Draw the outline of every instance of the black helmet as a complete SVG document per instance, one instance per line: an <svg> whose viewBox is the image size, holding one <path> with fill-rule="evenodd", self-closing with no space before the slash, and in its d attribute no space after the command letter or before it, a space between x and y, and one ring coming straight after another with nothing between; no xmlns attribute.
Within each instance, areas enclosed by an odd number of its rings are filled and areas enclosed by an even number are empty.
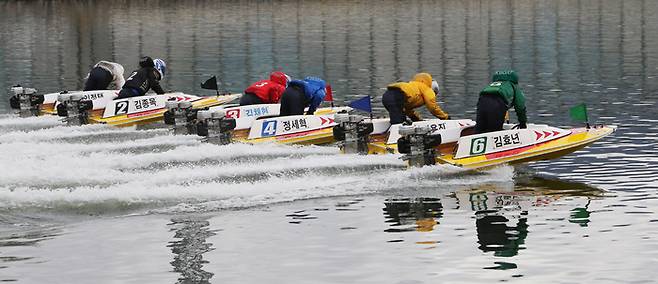
<svg viewBox="0 0 658 284"><path fill-rule="evenodd" d="M145 56L141 58L139 62L139 66L143 68L149 67L153 67L155 66L152 58L148 56Z"/></svg>

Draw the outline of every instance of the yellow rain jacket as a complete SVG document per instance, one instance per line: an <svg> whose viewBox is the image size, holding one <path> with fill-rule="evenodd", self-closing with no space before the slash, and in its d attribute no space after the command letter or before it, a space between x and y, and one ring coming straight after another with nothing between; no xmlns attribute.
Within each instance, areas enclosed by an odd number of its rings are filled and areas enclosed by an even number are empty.
<svg viewBox="0 0 658 284"><path fill-rule="evenodd" d="M447 119L449 115L441 109L436 101L436 93L431 89L432 82L432 78L430 74L426 73L417 73L411 82L404 82L394 83L387 86L389 88L396 88L401 90L405 96L405 100L403 110L408 117L415 121L422 120L418 114L414 109L419 107L425 105L432 114L438 118L443 119Z"/></svg>

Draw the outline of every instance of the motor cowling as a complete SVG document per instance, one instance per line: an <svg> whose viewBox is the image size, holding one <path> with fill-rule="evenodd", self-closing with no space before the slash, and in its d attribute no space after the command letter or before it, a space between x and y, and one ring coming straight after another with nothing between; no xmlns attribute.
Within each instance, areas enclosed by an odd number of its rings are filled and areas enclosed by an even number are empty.
<svg viewBox="0 0 658 284"><path fill-rule="evenodd" d="M164 121L166 125L171 125L173 130L174 134L192 134L197 132L197 115L198 109L194 109L192 103L187 101L180 102L174 101L168 101L166 104L167 111L164 114Z"/></svg>
<svg viewBox="0 0 658 284"><path fill-rule="evenodd" d="M57 106L57 111L58 115L64 117L64 121L66 121L67 125L72 126L84 125L89 123L89 115L93 107L93 102L89 100L82 94L76 94L60 93L57 99L59 103Z"/></svg>
<svg viewBox="0 0 658 284"><path fill-rule="evenodd" d="M200 118L197 118L196 127L198 137L199 136L205 137L208 136L208 127L207 123L205 119L201 120ZM203 112L200 112L196 114L198 115Z"/></svg>
<svg viewBox="0 0 658 284"><path fill-rule="evenodd" d="M345 139L345 129L341 124L334 126L332 130L333 132L333 136L336 141L344 141Z"/></svg>
<svg viewBox="0 0 658 284"><path fill-rule="evenodd" d="M236 126L236 119L227 117L224 109L214 111L206 110L199 111L197 114L197 135L206 137L202 141L220 145L224 145L232 143L232 133Z"/></svg>
<svg viewBox="0 0 658 284"><path fill-rule="evenodd" d="M37 90L33 88L28 88L17 85L11 88L10 107L19 111L19 115L22 117L37 116L40 114L40 108L44 101L44 96L37 94Z"/></svg>
<svg viewBox="0 0 658 284"><path fill-rule="evenodd" d="M374 128L372 122L367 122L363 116L357 115L350 115L346 113L338 113L334 115L334 119L337 124L333 129L333 135L343 153L350 153L367 154L368 152L369 135L373 132Z"/></svg>
<svg viewBox="0 0 658 284"><path fill-rule="evenodd" d="M399 133L402 137L398 139L398 151L405 155L401 158L408 162L410 166L418 167L426 165L434 165L436 152L435 147L439 146L442 142L440 134L435 134L431 128L427 126L402 125L399 129Z"/></svg>
<svg viewBox="0 0 658 284"><path fill-rule="evenodd" d="M178 107L178 103L176 102L167 101L165 106L167 109L163 115L164 123L167 125L175 125L174 112L172 111L173 109Z"/></svg>

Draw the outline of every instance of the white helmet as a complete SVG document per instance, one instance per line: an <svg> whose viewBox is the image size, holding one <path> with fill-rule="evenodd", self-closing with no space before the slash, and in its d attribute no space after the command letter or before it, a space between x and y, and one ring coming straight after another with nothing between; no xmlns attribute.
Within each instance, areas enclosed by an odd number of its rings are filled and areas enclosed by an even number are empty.
<svg viewBox="0 0 658 284"><path fill-rule="evenodd" d="M433 80L431 84L432 89L437 95L439 92L439 86L437 82L438 81Z"/></svg>
<svg viewBox="0 0 658 284"><path fill-rule="evenodd" d="M157 58L153 60L154 66L154 67L160 74L162 80L165 76L166 72L166 64L164 60Z"/></svg>

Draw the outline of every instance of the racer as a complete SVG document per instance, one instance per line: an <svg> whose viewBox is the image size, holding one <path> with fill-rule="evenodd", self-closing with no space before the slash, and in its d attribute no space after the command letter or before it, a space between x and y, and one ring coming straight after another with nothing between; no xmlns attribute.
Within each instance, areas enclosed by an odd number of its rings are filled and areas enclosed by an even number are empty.
<svg viewBox="0 0 658 284"><path fill-rule="evenodd" d="M258 104L278 104L282 94L286 88L287 84L290 80L289 76L284 73L279 71L275 71L270 74L269 80L261 80L254 83L244 90L244 93L240 100L240 106Z"/></svg>
<svg viewBox="0 0 658 284"><path fill-rule="evenodd" d="M479 97L477 105L476 124L476 133L484 133L502 130L507 112L513 105L519 122L518 127L522 129L527 128L527 118L524 94L518 84L518 76L514 70L506 70L504 71L498 71L493 74L491 83L481 91Z"/></svg>
<svg viewBox="0 0 658 284"><path fill-rule="evenodd" d="M125 82L123 75L124 71L124 67L118 63L107 61L99 61L88 73L83 91L102 90L110 89L111 84L114 89L121 89Z"/></svg>
<svg viewBox="0 0 658 284"><path fill-rule="evenodd" d="M318 77L307 77L302 80L293 80L289 82L287 87L281 96L281 109L280 116L300 115L304 114L304 109L308 107L307 115L313 115L317 108L322 102L327 93L326 82Z"/></svg>
<svg viewBox="0 0 658 284"><path fill-rule="evenodd" d="M427 73L417 73L411 82L400 82L391 84L387 86L387 91L383 94L382 103L389 113L391 124L398 124L404 122L409 118L413 121L420 121L421 119L417 112L413 109L425 105L430 112L436 117L442 119L450 119L450 116L440 108L436 101L436 96L438 93L438 83L432 80L432 76Z"/></svg>
<svg viewBox="0 0 658 284"><path fill-rule="evenodd" d="M164 77L166 73L166 63L161 59L153 59L145 55L139 62L140 69L133 71L131 75L127 79L117 98L114 99L120 99L145 95L151 88L158 94L164 94L165 92L162 88L159 83Z"/></svg>

